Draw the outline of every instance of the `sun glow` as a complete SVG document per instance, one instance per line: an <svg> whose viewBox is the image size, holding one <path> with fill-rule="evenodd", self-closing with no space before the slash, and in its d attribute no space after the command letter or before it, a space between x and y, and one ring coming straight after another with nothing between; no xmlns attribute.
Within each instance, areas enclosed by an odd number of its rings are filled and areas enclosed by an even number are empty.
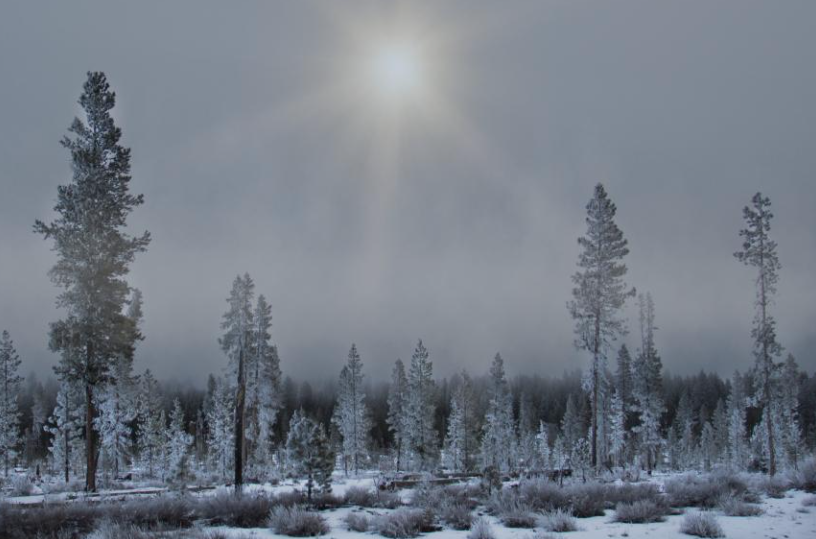
<svg viewBox="0 0 816 539"><path fill-rule="evenodd" d="M369 75L378 91L386 96L395 97L403 97L415 94L421 89L423 80L422 64L419 52L416 46L410 43L393 43L381 47L373 56L370 64Z"/></svg>

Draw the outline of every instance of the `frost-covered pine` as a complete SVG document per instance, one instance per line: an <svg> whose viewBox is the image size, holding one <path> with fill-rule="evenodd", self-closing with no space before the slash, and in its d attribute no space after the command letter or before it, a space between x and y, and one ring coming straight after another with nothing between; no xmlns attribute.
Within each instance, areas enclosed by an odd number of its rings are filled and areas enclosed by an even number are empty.
<svg viewBox="0 0 816 539"><path fill-rule="evenodd" d="M696 421L694 410L691 403L691 399L687 391L681 394L672 428L675 433L676 447L675 452L677 461L672 463L674 467L681 469L686 469L694 467L697 461L697 440L694 432Z"/></svg>
<svg viewBox="0 0 816 539"><path fill-rule="evenodd" d="M712 465L716 463L717 453L716 439L714 427L710 421L709 421L704 424L701 432L699 452L702 462L703 468L707 471L711 471Z"/></svg>
<svg viewBox="0 0 816 539"><path fill-rule="evenodd" d="M451 411L449 416L444 444L444 454L443 465L447 468L457 472L470 471L474 466L474 456L477 446L478 427L476 413L476 406L471 379L467 373L463 372L454 382L455 386L451 398Z"/></svg>
<svg viewBox="0 0 816 539"><path fill-rule="evenodd" d="M574 452L581 440L585 440L587 430L578 408L578 404L575 395L573 394L568 397L565 412L561 422L561 440L562 444L560 449L563 453L562 457L566 462L566 467L570 467L575 457Z"/></svg>
<svg viewBox="0 0 816 539"><path fill-rule="evenodd" d="M611 416L609 420L610 448L610 453L615 465L620 466L624 466L626 462L627 431L626 426L627 412L627 408L619 390L612 395L610 406L611 410Z"/></svg>
<svg viewBox="0 0 816 539"><path fill-rule="evenodd" d="M781 379L779 405L779 428L785 460L789 468L798 469L798 465L802 452L802 435L799 418L799 391L801 383L799 368L793 355L789 354L782 367L780 375Z"/></svg>
<svg viewBox="0 0 816 539"><path fill-rule="evenodd" d="M782 348L776 337L776 321L770 313L769 308L776 291L779 270L781 266L776 252L777 244L770 237L770 222L773 217L770 200L759 192L754 195L750 206L746 206L742 212L747 226L738 233L743 239L742 249L733 254L739 261L757 269L755 306L756 310L751 336L754 340L755 369L758 386L757 388L756 403L763 408L762 425L767 449L768 463L768 474L773 477L777 470L776 430L781 427L777 425L774 410L778 406L774 380L777 365L773 359L781 354Z"/></svg>
<svg viewBox="0 0 816 539"><path fill-rule="evenodd" d="M239 275L235 279L228 299L229 309L223 316L222 328L225 333L219 340L222 349L229 359L230 379L235 388L234 411L234 482L236 491L240 491L243 481L245 429L248 367L252 357L253 335L254 328L252 303L254 295L254 283L247 272L243 277Z"/></svg>
<svg viewBox="0 0 816 539"><path fill-rule="evenodd" d="M727 464L729 448L729 429L727 407L724 399L719 399L711 420L713 429L715 450L715 456L713 464L718 465Z"/></svg>
<svg viewBox="0 0 816 539"><path fill-rule="evenodd" d="M212 461L212 467L222 479L226 480L232 468L233 462L234 437L233 418L233 398L234 394L229 385L224 379L219 377L215 379L215 387L207 416L208 432L208 444Z"/></svg>
<svg viewBox="0 0 816 539"><path fill-rule="evenodd" d="M173 407L170 417L170 423L166 438L167 440L167 463L168 477L175 478L183 477L186 472L186 462L187 456L192 440L192 436L186 432L184 413L179 400L175 399Z"/></svg>
<svg viewBox="0 0 816 539"><path fill-rule="evenodd" d="M253 322L253 341L251 359L248 363L247 392L247 427L246 434L248 446L249 464L256 476L261 475L269 468L272 451L272 435L281 403L280 391L281 377L280 361L277 348L272 342L270 331L272 323L271 308L264 295L259 295L254 311Z"/></svg>
<svg viewBox="0 0 816 539"><path fill-rule="evenodd" d="M663 442L660 430L662 417L665 411L662 393L662 362L655 346L654 333L656 329L655 320L654 304L650 293L639 295L639 304L642 347L634 363L633 380L633 409L637 414L639 422L633 429L637 436L637 445L646 462L647 469L651 472L657 464L660 448Z"/></svg>
<svg viewBox="0 0 816 539"><path fill-rule="evenodd" d="M408 377L409 388L406 405L406 431L408 436L410 452L415 463L414 467L423 470L428 468L432 463L437 450L438 436L434 426L435 408L435 384L433 378L432 362L428 360L430 355L420 339L413 354Z"/></svg>
<svg viewBox="0 0 816 539"><path fill-rule="evenodd" d="M481 450L482 465L486 468L491 466L502 472L512 471L516 466L516 447L517 449L515 422L513 412L512 396L509 390L504 369L504 361L498 352L494 358L490 371L488 407L486 411Z"/></svg>
<svg viewBox="0 0 816 539"><path fill-rule="evenodd" d="M551 466L551 452L549 444L549 438L547 426L542 420L539 425L539 428L534 440L535 443L534 448L535 448L533 460L531 465L533 469L542 470L548 470Z"/></svg>
<svg viewBox="0 0 816 539"><path fill-rule="evenodd" d="M610 437L610 452L615 464L623 467L629 460L630 447L632 443L631 431L633 424L632 417L634 406L633 392L634 388L633 370L631 357L627 347L624 343L620 348L617 355L617 364L614 379L614 393L610 401L609 433Z"/></svg>
<svg viewBox="0 0 816 539"><path fill-rule="evenodd" d="M396 470L401 470L404 463L404 456L410 445L407 403L409 390L408 383L403 362L398 358L393 369L387 400L388 406L388 413L386 421L394 439L394 449L396 456Z"/></svg>
<svg viewBox="0 0 816 539"><path fill-rule="evenodd" d="M51 324L50 336L51 348L61 354L58 372L61 378L83 383L87 410L85 426L86 454L86 491L95 491L98 448L93 422L97 415L94 399L97 388L104 384L115 359L132 351L137 335L134 324L125 311L130 289L125 278L137 253L145 251L150 241L149 232L135 238L126 233L127 216L143 202L143 196L130 194L130 150L120 145L121 129L115 125L111 112L115 104L115 94L110 88L103 72L89 72L79 100L85 119L75 118L61 144L72 154L72 182L58 187L57 202L54 209L58 216L50 225L38 220L34 225L35 232L53 240L58 261L50 272L51 280L62 289L56 303L66 311L63 319Z"/></svg>
<svg viewBox="0 0 816 539"><path fill-rule="evenodd" d="M83 442L81 438L83 429L84 410L81 390L77 383L73 383L62 380L56 399L56 405L44 429L51 435L49 450L52 466L62 474L66 483L68 483L72 472L78 470L82 463Z"/></svg>
<svg viewBox="0 0 816 539"><path fill-rule="evenodd" d="M344 467L347 473L350 464L355 474L359 473L360 465L367 457L369 437L369 432L371 427L370 416L365 401L366 397L363 386L362 363L355 344L352 345L348 354L347 361L340 373L338 398L332 421L337 427L342 439L342 444Z"/></svg>
<svg viewBox="0 0 816 539"><path fill-rule="evenodd" d="M100 413L95 420L95 426L100 438L101 461L103 469L112 472L115 477L123 470L131 456L132 423L136 417L137 407L137 377L133 375L133 349L131 348L114 360L107 383L97 391L97 407ZM137 289L133 289L128 310L128 317L134 322L134 341L142 338L138 328L142 318L142 293Z"/></svg>
<svg viewBox="0 0 816 539"><path fill-rule="evenodd" d="M742 470L746 465L748 456L746 423L747 415L746 411L747 405L746 384L743 376L736 370L731 383L731 390L727 398L728 436L727 466L732 469Z"/></svg>
<svg viewBox="0 0 816 539"><path fill-rule="evenodd" d="M533 403L531 396L528 392L523 391L520 397L518 431L519 429L518 456L522 466L528 469L535 469L536 456L536 437L538 433L537 415Z"/></svg>
<svg viewBox="0 0 816 539"><path fill-rule="evenodd" d="M332 473L334 469L336 458L322 425L310 418L300 409L295 412L290 421L289 430L286 443L287 457L291 468L296 475L306 478L307 498L311 503L313 489L317 487L322 494L331 492Z"/></svg>
<svg viewBox="0 0 816 539"><path fill-rule="evenodd" d="M616 206L608 197L603 185L599 183L595 188L593 197L587 205L587 234L577 240L582 249L578 262L579 271L573 275L573 299L567 305L571 315L575 321L576 347L588 351L592 356L590 395L591 410L590 441L591 463L593 467L601 464L599 457L599 425L602 419L602 361L611 342L625 332L625 320L618 314L627 298L634 295L634 289L629 289L623 280L628 268L622 261L629 252L627 241L614 221Z"/></svg>
<svg viewBox="0 0 816 539"><path fill-rule="evenodd" d="M20 440L20 413L18 409L18 399L22 378L17 374L21 361L16 351L12 340L8 331L3 331L0 337L0 453L4 470L4 476L8 477L8 471L15 461Z"/></svg>
<svg viewBox="0 0 816 539"><path fill-rule="evenodd" d="M136 422L137 428L136 445L141 465L149 477L153 477L159 466L161 447L164 440L164 432L165 426L160 417L162 410L161 399L158 383L148 368L139 379L138 394L136 401Z"/></svg>

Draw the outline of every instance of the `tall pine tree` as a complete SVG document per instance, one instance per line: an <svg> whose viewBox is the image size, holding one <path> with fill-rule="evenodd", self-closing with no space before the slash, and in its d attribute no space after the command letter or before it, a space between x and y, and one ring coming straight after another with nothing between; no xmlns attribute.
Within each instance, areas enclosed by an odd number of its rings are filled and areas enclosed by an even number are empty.
<svg viewBox="0 0 816 539"><path fill-rule="evenodd" d="M8 472L16 457L18 446L20 442L20 413L18 409L18 399L22 378L17 374L21 361L16 351L12 340L8 331L3 331L0 337L0 453L4 470L4 476L8 477Z"/></svg>
<svg viewBox="0 0 816 539"><path fill-rule="evenodd" d="M85 121L75 118L69 130L72 136L63 138L62 145L71 152L73 177L71 183L59 187L56 207L57 219L49 224L37 220L33 229L47 239L53 239L58 261L50 272L51 280L63 290L57 298L57 306L66 310L66 317L51 325L50 347L62 356L57 371L61 377L82 382L85 391L86 491L96 491L97 439L94 422L97 415L95 391L107 381L113 362L120 356L130 354L138 335L133 321L124 310L130 289L124 278L136 254L145 250L151 240L148 232L134 238L124 232L127 218L132 210L143 203L143 196L130 194L130 150L120 145L121 131L115 124L110 113L115 104L115 96L102 72L89 72L79 102L85 114Z"/></svg>
<svg viewBox="0 0 816 539"><path fill-rule="evenodd" d="M616 206L609 198L601 183L595 186L594 194L587 206L587 234L577 240L582 249L578 262L579 271L573 275L573 300L568 303L569 312L575 321L576 347L588 351L592 356L589 388L591 409L590 434L590 459L592 466L601 465L598 458L599 448L599 425L603 418L601 406L602 392L603 361L608 347L617 337L625 332L625 323L618 313L624 305L627 298L634 295L634 289L629 289L623 280L628 268L622 261L629 252L628 243L615 222Z"/></svg>

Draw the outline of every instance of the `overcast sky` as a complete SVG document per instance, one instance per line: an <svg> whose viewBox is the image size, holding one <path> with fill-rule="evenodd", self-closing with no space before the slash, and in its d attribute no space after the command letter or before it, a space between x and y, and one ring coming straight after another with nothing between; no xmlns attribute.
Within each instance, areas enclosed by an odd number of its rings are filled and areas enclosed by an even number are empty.
<svg viewBox="0 0 816 539"><path fill-rule="evenodd" d="M49 244L31 232L35 218L50 219L58 185L70 181L68 154L58 143L78 109L76 103L87 70L105 70L118 98L115 116L133 153L133 190L146 196L130 220L133 233L149 229L154 241L133 267L131 282L145 292L145 340L138 349L137 369L199 383L227 363L216 342L234 275L248 271L273 305L274 333L286 375L317 380L336 375L353 340L371 377L384 379L396 358L409 359L417 338L425 340L438 375L485 371L499 349L511 373L553 375L589 364L587 356L573 349L572 323L566 310L588 198L595 183L603 181L618 209L618 223L630 242L628 282L654 295L658 327L657 344L668 372L685 374L704 369L727 374L750 366L753 272L735 261L742 208L759 189L772 198L782 271L776 306L780 341L810 373L816 368L816 2L695 1L691 2L478 2L466 0L409 7L393 2L3 2L0 14L0 327L10 330L27 371L47 375L58 358L47 350L48 323L59 318L47 272L55 260ZM338 88L383 42L407 38L431 44L423 57L423 84L437 99L390 105Z"/></svg>

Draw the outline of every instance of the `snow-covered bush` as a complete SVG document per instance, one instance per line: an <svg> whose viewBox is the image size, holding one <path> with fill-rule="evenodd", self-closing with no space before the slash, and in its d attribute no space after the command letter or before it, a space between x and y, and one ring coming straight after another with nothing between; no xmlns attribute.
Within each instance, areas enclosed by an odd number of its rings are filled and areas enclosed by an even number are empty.
<svg viewBox="0 0 816 539"><path fill-rule="evenodd" d="M632 484L630 483L619 486L607 487L606 497L610 505L625 504L631 504L638 501L650 501L659 504L663 503L664 497L660 491L658 485L651 483Z"/></svg>
<svg viewBox="0 0 816 539"><path fill-rule="evenodd" d="M372 490L367 488L354 486L347 489L344 495L344 503L347 505L363 507L369 508L378 506L378 502L376 494Z"/></svg>
<svg viewBox="0 0 816 539"><path fill-rule="evenodd" d="M757 486L758 490L762 492L766 495L771 498L779 499L784 498L786 492L790 487L790 486L787 480L778 476L774 476L772 477L764 477L758 481Z"/></svg>
<svg viewBox="0 0 816 539"><path fill-rule="evenodd" d="M680 532L689 535L706 538L717 538L724 537L724 532L713 514L706 512L691 514L687 514L681 524L680 528Z"/></svg>
<svg viewBox="0 0 816 539"><path fill-rule="evenodd" d="M498 518L506 527L515 528L531 528L535 527L537 523L537 519L534 513L536 508L530 506L513 490L503 490L494 493L488 501L488 508L489 512Z"/></svg>
<svg viewBox="0 0 816 539"><path fill-rule="evenodd" d="M202 498L198 503L197 512L199 516L213 523L242 528L259 527L264 525L273 507L278 505L275 499L263 494L253 495L248 494L236 495L232 492L223 491L213 496Z"/></svg>
<svg viewBox="0 0 816 539"><path fill-rule="evenodd" d="M816 493L816 457L811 457L800 464L798 471L793 473L791 483L796 488L807 492Z"/></svg>
<svg viewBox="0 0 816 539"><path fill-rule="evenodd" d="M374 520L374 528L377 533L385 537L396 539L404 539L416 537L422 532L433 531L434 514L426 510L402 508L394 512L386 515L381 515Z"/></svg>
<svg viewBox="0 0 816 539"><path fill-rule="evenodd" d="M25 475L19 475L11 478L9 485L10 490L9 495L12 496L26 496L31 495L34 491L34 485Z"/></svg>
<svg viewBox="0 0 816 539"><path fill-rule="evenodd" d="M806 507L816 507L816 496L811 496L804 498L802 501L802 505Z"/></svg>
<svg viewBox="0 0 816 539"><path fill-rule="evenodd" d="M470 529L470 533L468 534L467 539L495 539L492 529L487 520L483 518L480 518L474 521Z"/></svg>
<svg viewBox="0 0 816 539"><path fill-rule="evenodd" d="M347 527L351 531L359 532L363 533L368 531L371 525L371 521L368 516L360 513L349 513L345 519Z"/></svg>
<svg viewBox="0 0 816 539"><path fill-rule="evenodd" d="M604 486L597 483L586 483L588 484L574 485L567 489L569 501L573 516L580 518L587 518L597 516L603 516L607 503L607 490Z"/></svg>
<svg viewBox="0 0 816 539"><path fill-rule="evenodd" d="M718 506L726 516L737 516L741 517L758 516L764 513L763 511L759 506L748 503L732 496L722 498Z"/></svg>
<svg viewBox="0 0 816 539"><path fill-rule="evenodd" d="M551 532L568 532L577 530L577 526L575 518L572 517L569 512L558 509L545 514L543 520L543 525L545 529Z"/></svg>
<svg viewBox="0 0 816 539"><path fill-rule="evenodd" d="M469 530L473 521L473 516L471 510L468 506L458 502L445 502L440 508L440 519L448 526L456 530Z"/></svg>
<svg viewBox="0 0 816 539"><path fill-rule="evenodd" d="M312 512L307 510L301 506L295 506L289 507L279 506L273 508L269 515L268 522L270 528L277 534L298 537L319 536L328 533L330 529L324 518L316 512Z"/></svg>
<svg viewBox="0 0 816 539"><path fill-rule="evenodd" d="M566 491L555 483L542 479L533 480L522 482L519 488L521 497L528 506L538 511L553 511L557 509L563 509L569 507L569 500Z"/></svg>
<svg viewBox="0 0 816 539"><path fill-rule="evenodd" d="M620 503L616 506L615 515L615 521L625 523L651 523L660 522L665 521L666 507L649 500L639 500L631 503Z"/></svg>
<svg viewBox="0 0 816 539"><path fill-rule="evenodd" d="M688 475L667 481L664 486L668 499L669 504L673 507L699 507L709 509L716 507L721 499L728 496L732 496L742 498L748 490L747 484L735 475L720 474L698 477L699 476Z"/></svg>

